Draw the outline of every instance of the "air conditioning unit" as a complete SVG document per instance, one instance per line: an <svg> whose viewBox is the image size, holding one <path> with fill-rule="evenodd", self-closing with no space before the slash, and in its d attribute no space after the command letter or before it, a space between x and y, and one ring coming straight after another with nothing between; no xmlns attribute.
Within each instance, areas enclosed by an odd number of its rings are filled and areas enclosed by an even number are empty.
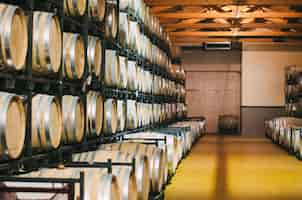
<svg viewBox="0 0 302 200"><path fill-rule="evenodd" d="M232 48L232 43L230 42L206 42L204 45L204 49L207 50L231 50Z"/></svg>

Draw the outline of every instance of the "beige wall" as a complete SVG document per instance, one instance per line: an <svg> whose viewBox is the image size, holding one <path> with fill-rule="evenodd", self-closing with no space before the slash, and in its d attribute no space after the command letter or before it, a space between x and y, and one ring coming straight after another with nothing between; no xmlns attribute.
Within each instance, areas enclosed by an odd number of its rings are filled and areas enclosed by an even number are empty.
<svg viewBox="0 0 302 200"><path fill-rule="evenodd" d="M217 52L211 51L193 51L185 51L183 55L183 62L187 74L186 79L186 84L187 94L186 101L188 105L188 116L205 116L207 120L207 128L208 132L215 133L217 130L218 116L224 114L229 114L240 115L240 52L232 52L228 51L224 52L218 51Z"/></svg>
<svg viewBox="0 0 302 200"><path fill-rule="evenodd" d="M302 52L301 48L291 47L285 45L259 44L243 44L242 61L242 106L283 106L285 101L284 92L285 79L284 72L284 68L289 65L302 65Z"/></svg>

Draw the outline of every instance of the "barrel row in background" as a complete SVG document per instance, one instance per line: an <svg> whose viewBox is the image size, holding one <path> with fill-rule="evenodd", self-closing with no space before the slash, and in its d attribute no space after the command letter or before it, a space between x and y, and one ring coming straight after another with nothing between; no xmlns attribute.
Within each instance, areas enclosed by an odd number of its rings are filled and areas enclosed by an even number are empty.
<svg viewBox="0 0 302 200"><path fill-rule="evenodd" d="M266 136L270 138L275 144L277 144L283 148L291 154L296 156L297 158L301 160L302 158L302 142L301 144L302 138L302 119L298 118L290 117L279 117L265 122L266 134Z"/></svg>
<svg viewBox="0 0 302 200"><path fill-rule="evenodd" d="M2 119L1 124L4 144L1 154L2 160L13 159L19 158L22 153L26 143L25 141L27 130L31 130L30 135L31 140L29 146L35 152L41 152L50 151L58 148L62 145L69 145L83 142L83 140L91 138L96 138L102 135L108 135L160 123L164 123L173 119L180 119L184 117L186 112L186 106L182 103L166 103L158 104L138 102L134 100L110 99L104 99L100 92L91 91L83 98L79 96L63 95L61 99L56 96L41 94L34 95L31 104L31 116L27 114L25 101L23 96L13 94L4 92L0 92L0 101L2 104ZM31 118L31 129L27 129L27 117Z"/></svg>
<svg viewBox="0 0 302 200"><path fill-rule="evenodd" d="M297 117L302 117L302 86L302 69L301 67L293 66L288 66L290 67L286 67L285 74L285 84L286 82L285 89L285 98L286 105L285 110L288 116Z"/></svg>
<svg viewBox="0 0 302 200"><path fill-rule="evenodd" d="M104 145L100 146L98 150L73 155L71 163L67 164L63 167L52 169L44 168L28 174L19 176L17 178L29 178L33 180L33 183L8 182L3 183L6 187L23 188L21 187L46 188L62 188L68 184L62 184L40 183L34 178L80 178L80 172L84 172L84 187L85 189L83 195L79 187L75 187L75 199L81 196L88 197L99 200L123 199L124 200L143 200L152 199L149 194L157 194L161 192L169 182L180 162L190 150L196 140L204 134L205 121L187 121L173 124L169 127L152 130L148 132L142 132L131 135L127 135L122 142ZM34 200L42 197L46 199L54 196L57 200L67 197L62 194L57 194L29 193L17 193L10 193L20 199L29 198ZM112 162L112 169L110 173L106 168L101 168L96 166L92 167L94 164L106 162L109 158ZM89 168L85 167L72 167L72 163L83 164L88 164ZM122 165L122 163L131 163L134 159L135 163L131 165ZM116 165L113 163L121 163Z"/></svg>

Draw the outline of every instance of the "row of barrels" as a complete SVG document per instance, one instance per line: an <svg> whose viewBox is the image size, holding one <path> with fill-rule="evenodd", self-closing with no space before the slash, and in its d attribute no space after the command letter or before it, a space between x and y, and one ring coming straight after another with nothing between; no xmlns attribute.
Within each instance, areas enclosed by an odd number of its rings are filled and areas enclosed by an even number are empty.
<svg viewBox="0 0 302 200"><path fill-rule="evenodd" d="M294 97L298 96L302 91L302 70L301 66L300 68L296 66L290 66L285 68L285 77L286 83L285 90L285 94L287 98Z"/></svg>
<svg viewBox="0 0 302 200"><path fill-rule="evenodd" d="M106 5L106 0L64 0L64 14L66 15L80 17L85 15L87 10L89 17L100 22L104 20L110 22L110 26L116 26L117 18L116 14L110 14L112 12L106 11L106 8L109 9ZM147 6L143 0L120 0L119 3L119 10L124 11L131 10L142 22L146 27L163 40L168 42L171 47L171 43L168 34L164 32L162 27L159 22L158 18L155 17L152 13L149 6ZM116 7L113 12L114 12L118 12Z"/></svg>
<svg viewBox="0 0 302 200"><path fill-rule="evenodd" d="M151 71L143 69L137 62L126 57L119 55L117 51L113 50L105 49L105 69L104 80L106 85L115 87L123 89L133 90L160 95L171 95L183 97L185 96L185 90L184 85L177 83L173 81L154 74Z"/></svg>
<svg viewBox="0 0 302 200"><path fill-rule="evenodd" d="M302 119L298 118L290 117L279 117L265 122L266 134L267 137L271 138L274 143L278 144L283 147L288 151L295 154L300 160L302 157Z"/></svg>
<svg viewBox="0 0 302 200"><path fill-rule="evenodd" d="M296 66L290 66L285 68L285 79L286 81L285 90L286 104L285 109L286 113L290 116L298 117L302 117L302 100L300 97L302 93L302 70L301 66L300 68Z"/></svg>
<svg viewBox="0 0 302 200"><path fill-rule="evenodd" d="M137 54L147 59L151 62L167 69L171 68L171 61L166 53L155 45L156 44L153 44L150 38L142 32L141 32L139 24L137 21L133 21L127 13L120 12L119 17L119 42L125 47L129 49L131 49L137 52Z"/></svg>
<svg viewBox="0 0 302 200"><path fill-rule="evenodd" d="M31 27L33 32L32 41L32 71L37 74L44 75L54 74L58 73L62 64L62 69L64 77L70 79L81 79L86 71L95 74L98 78L101 72L102 56L103 46L99 37L89 36L87 43L87 52L85 45L85 39L80 34L65 32L62 34L59 18L54 13L35 11L33 14L33 27ZM0 12L1 16L0 21L3 27L0 31L0 38L2 42L0 54L2 58L0 62L3 66L2 70L15 71L21 71L25 69L26 57L28 49L28 31L26 15L20 7L6 4L0 4ZM161 50L153 45L149 46L143 46L142 49L147 49L153 53L150 59L155 64L164 66L169 64L168 59ZM114 64L113 57L109 54L105 59L109 65ZM88 69L85 68L87 60ZM139 44L146 44L140 41Z"/></svg>
<svg viewBox="0 0 302 200"><path fill-rule="evenodd" d="M72 158L73 162L85 162L90 164L104 162L110 159L114 162L123 163L130 163L135 158L134 166L113 165L111 174L107 169L97 168L70 168L46 169L46 168L21 176L31 178L79 178L81 171L85 172L84 199L89 200L147 200L150 192L157 193L161 191L168 182L169 178L173 175L180 161L190 150L193 144L204 132L205 122L201 121L190 122L180 122L164 129L154 131L138 133L126 136L127 140L117 143L101 145L98 150L84 153L74 154ZM19 199L48 199L63 200L65 195L59 194L27 193L16 193L15 196ZM64 184L44 183L29 183L3 182L8 187L54 188L61 188L65 186ZM75 200L80 196L80 190L78 186L75 187ZM185 131L178 127L190 127L190 131ZM158 140L157 145L153 142Z"/></svg>
<svg viewBox="0 0 302 200"><path fill-rule="evenodd" d="M171 74L176 78L180 80L184 80L183 81L186 79L186 75L184 70L182 66L179 64L172 64L171 69Z"/></svg>
<svg viewBox="0 0 302 200"><path fill-rule="evenodd" d="M145 0L122 0L119 2L120 10L126 10L128 9L134 11L135 14L152 33L156 35L163 40L167 42L170 48L171 48L171 41L168 34L164 31L163 27L161 26L158 18L152 13L151 8L143 1Z"/></svg>
<svg viewBox="0 0 302 200"><path fill-rule="evenodd" d="M56 149L62 144L68 144L79 143L83 141L84 137L90 138L97 137L102 133L114 133L122 131L126 129L133 129L153 123L162 122L177 116L180 111L177 104L150 104L138 102L131 100L124 100L108 99L104 100L100 93L91 91L86 95L86 106L83 99L77 96L64 95L61 101L58 97L41 94L35 95L32 100L31 117L32 122L31 127L32 148L38 151L42 150L46 151ZM24 147L27 115L23 97L13 94L4 92L0 92L1 115L0 122L1 132L3 140L3 145L0 152L1 159L15 159L19 157ZM85 122L86 124L86 132L85 129Z"/></svg>

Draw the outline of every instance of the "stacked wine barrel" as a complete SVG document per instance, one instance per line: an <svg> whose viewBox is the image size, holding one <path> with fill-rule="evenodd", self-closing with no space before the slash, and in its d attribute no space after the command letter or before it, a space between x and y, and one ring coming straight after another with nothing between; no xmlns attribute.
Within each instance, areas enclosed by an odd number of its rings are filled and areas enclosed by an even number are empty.
<svg viewBox="0 0 302 200"><path fill-rule="evenodd" d="M301 98L302 90L302 67L292 66L288 66L290 67L286 67L285 74L286 85L285 86L285 94L286 100L285 98L286 106L286 112L289 116L298 117L302 117L302 96Z"/></svg>
<svg viewBox="0 0 302 200"><path fill-rule="evenodd" d="M275 119L265 121L266 136L272 140L275 143L281 146L285 149L291 153L295 154L300 160L302 157L302 119L298 118L290 117L281 117L277 118L273 118Z"/></svg>
<svg viewBox="0 0 302 200"><path fill-rule="evenodd" d="M183 121L170 125L169 127L149 131L126 135L124 140L118 143L104 144L94 151L79 153L73 155L71 160L75 163L90 164L91 166L94 164L106 163L109 158L112 163L119 163L112 166L111 172L108 172L107 168L93 167L82 167L62 166L59 168L45 168L20 176L27 178L70 178L80 179L80 172L84 172L84 194L80 194L80 187L76 186L74 191L76 200L80 195L84 195L84 199L111 200L145 200L149 199L149 192L156 193L161 191L169 181L174 174L179 163L190 150L196 140L204 134L205 125L205 121ZM66 188L67 184L51 183L31 183L3 182L8 187L54 188L60 189ZM23 193L17 193L13 194L19 199L53 199L60 200L66 198L63 194ZM127 166L126 163L133 163Z"/></svg>
<svg viewBox="0 0 302 200"><path fill-rule="evenodd" d="M110 159L114 162L130 162L135 159L135 166L114 166L111 173L104 169L73 168L69 167L57 169L44 169L24 175L25 177L50 178L79 178L81 170L85 175L85 199L147 199L150 192L159 193L168 181L168 176L175 172L178 163L202 132L194 123L185 122L174 126L190 127L190 130L173 127L138 134L161 141L158 149L154 143L147 144L143 137L137 142L126 142L101 146L98 151L89 151L105 141L115 141L122 138L115 133L123 134L144 127L167 123L186 116L185 93L184 84L185 74L180 65L173 68L170 54L171 44L168 36L142 0L121 0L119 9L115 1L95 0L63 0L61 7L52 1L36 1L34 10L28 10L27 2L14 1L17 5L13 5L0 3L0 33L1 45L0 57L1 73L22 77L14 89L1 86L0 91L1 114L0 123L2 130L2 147L0 153L1 161L16 160L14 166L17 174L24 165L29 171L34 164L40 164L41 156L48 161L63 165L67 162L82 162L89 163L104 162ZM66 189L66 184L34 183L27 183L23 186ZM52 195L16 193L18 199L53 198ZM60 200L66 197L63 195L56 195L54 199ZM77 186L74 193L79 196L80 190ZM75 152L71 160L64 159ZM26 157L26 165L24 163L22 157ZM8 187L11 183L5 183Z"/></svg>
<svg viewBox="0 0 302 200"><path fill-rule="evenodd" d="M301 140L302 122L302 95L301 97L302 92L301 88L302 80L302 68L295 66L289 66L285 68L285 112L282 117L274 118L275 119L265 121L265 125L266 135L269 138L275 143L279 145L291 153L297 156L297 158L302 159L302 144Z"/></svg>

